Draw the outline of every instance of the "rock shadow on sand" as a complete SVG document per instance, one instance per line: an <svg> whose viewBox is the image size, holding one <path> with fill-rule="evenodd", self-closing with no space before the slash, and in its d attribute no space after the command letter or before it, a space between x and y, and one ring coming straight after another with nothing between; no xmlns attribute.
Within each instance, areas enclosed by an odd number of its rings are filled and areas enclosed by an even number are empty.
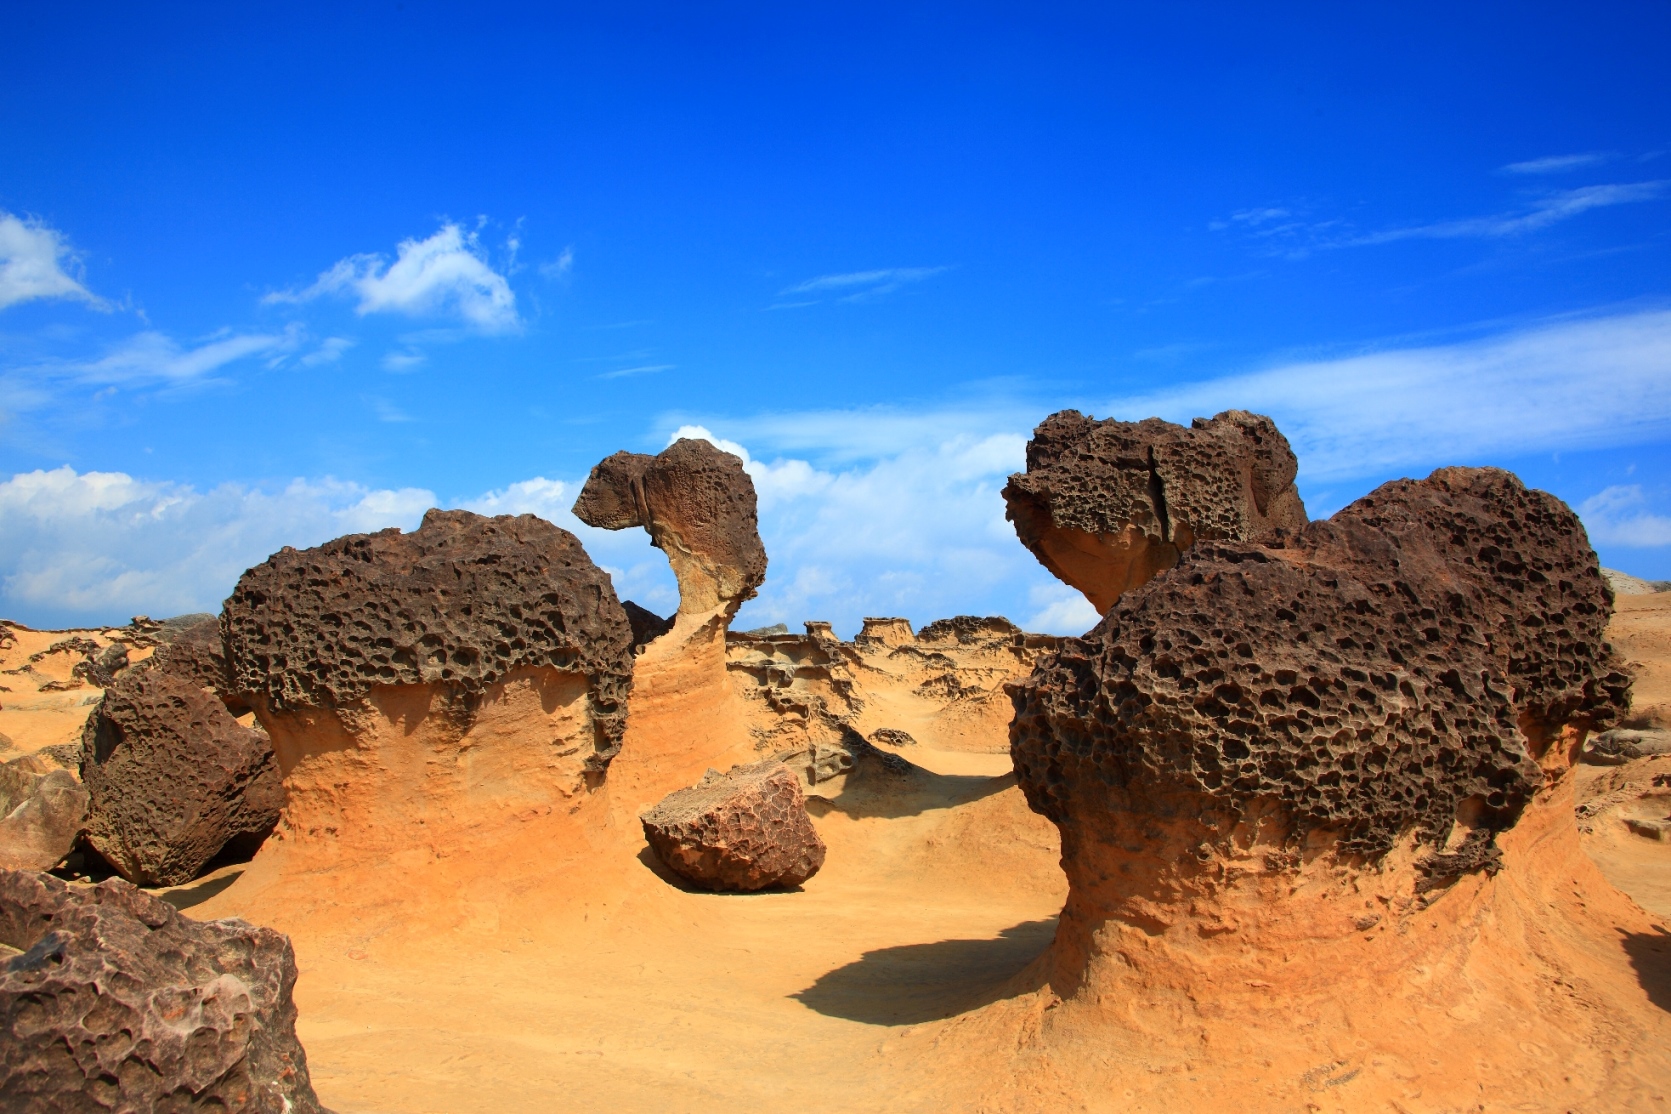
<svg viewBox="0 0 1671 1114"><path fill-rule="evenodd" d="M809 987L790 996L818 1013L861 1023L888 1026L912 1025L949 1018L991 1002L999 989L1043 952L1054 938L1057 917L1019 923L989 939L948 939L931 943L904 945L865 952L861 958L826 973Z"/></svg>
<svg viewBox="0 0 1671 1114"><path fill-rule="evenodd" d="M1652 1003L1663 1011L1671 1012L1671 933L1662 927L1656 926L1657 931L1653 933L1624 933L1622 944L1636 973L1640 985Z"/></svg>

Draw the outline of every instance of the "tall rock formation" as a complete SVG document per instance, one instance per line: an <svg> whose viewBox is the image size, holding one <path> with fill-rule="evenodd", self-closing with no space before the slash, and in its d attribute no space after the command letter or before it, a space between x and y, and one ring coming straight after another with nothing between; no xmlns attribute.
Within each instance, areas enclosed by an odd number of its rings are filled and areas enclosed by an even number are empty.
<svg viewBox="0 0 1671 1114"><path fill-rule="evenodd" d="M1303 504L1293 484L1298 464L1286 440L1267 417L1233 409L1183 428L1153 417L1136 423L1092 419L1071 410L1053 414L1037 427L1027 449L1027 472L1011 476L1003 492L1009 517L1021 540L1052 573L1082 592L1103 615L1119 596L1174 565L1191 545L1204 541L1250 541L1283 527L1296 528L1307 521Z"/></svg>

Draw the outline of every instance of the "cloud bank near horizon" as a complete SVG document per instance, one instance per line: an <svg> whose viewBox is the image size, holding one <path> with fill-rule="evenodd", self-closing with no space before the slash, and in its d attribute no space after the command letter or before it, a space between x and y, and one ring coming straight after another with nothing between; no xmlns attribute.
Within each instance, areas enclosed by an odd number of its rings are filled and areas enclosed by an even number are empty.
<svg viewBox="0 0 1671 1114"><path fill-rule="evenodd" d="M1023 467L1026 437L1045 410L1037 404L998 402L936 409L819 411L667 423L661 437L701 436L742 457L759 493L762 532L771 562L767 582L738 618L740 627L823 618L850 634L865 614L901 614L919 623L957 613L1005 614L1031 629L1076 634L1096 621L1088 603L1044 572L1015 539L998 496L1006 475ZM1294 444L1313 513L1327 513L1348 500L1318 489L1401 474L1422 475L1439 465L1488 463L1550 452L1663 441L1671 427L1671 311L1654 310L1548 322L1478 340L1302 361L1121 398L1091 407L1099 416L1189 418L1236 406L1270 413ZM283 545L308 546L341 534L387 527L413 528L429 505L459 506L485 513L536 513L578 534L598 563L610 570L621 595L666 614L677 605L672 576L641 530L610 534L581 525L568 510L584 477L524 479L486 493L444 499L426 489L374 489L330 479L302 480L272 490L227 484L210 490L64 467L16 475L0 486L0 615L46 624L121 620L130 614L214 610L243 570ZM1608 486L1578 505L1596 544L1641 551L1671 547L1670 493L1639 484Z"/></svg>

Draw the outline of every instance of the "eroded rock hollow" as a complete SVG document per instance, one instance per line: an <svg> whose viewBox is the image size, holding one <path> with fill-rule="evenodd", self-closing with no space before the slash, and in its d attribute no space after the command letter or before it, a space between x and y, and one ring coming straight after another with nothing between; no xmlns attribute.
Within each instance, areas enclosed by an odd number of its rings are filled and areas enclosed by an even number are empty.
<svg viewBox="0 0 1671 1114"><path fill-rule="evenodd" d="M1306 521L1304 506L1293 484L1298 464L1286 440L1268 417L1233 409L1183 428L1154 417L1136 423L1093 419L1071 410L1053 414L1037 427L1027 449L1027 471L1012 475L1002 493L1019 538L1052 573L1081 592L1104 615L1119 596L1176 564L1181 553L1200 541L1250 541L1280 527L1297 527Z"/></svg>

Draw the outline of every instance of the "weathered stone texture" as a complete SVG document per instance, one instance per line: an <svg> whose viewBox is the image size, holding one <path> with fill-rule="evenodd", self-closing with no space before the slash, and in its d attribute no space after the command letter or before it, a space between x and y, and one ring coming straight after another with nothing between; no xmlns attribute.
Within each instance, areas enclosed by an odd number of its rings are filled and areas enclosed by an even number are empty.
<svg viewBox="0 0 1671 1114"><path fill-rule="evenodd" d="M83 827L88 809L88 793L73 774L52 761L50 756L29 753L0 765L0 869L51 870L70 852Z"/></svg>
<svg viewBox="0 0 1671 1114"><path fill-rule="evenodd" d="M280 933L234 921L197 922L115 878L93 887L71 886L45 874L0 871L0 943L21 952L0 966L0 1107L19 1112L144 1111L247 1111L259 1114L317 1114L321 1109L311 1086L304 1052L295 1036L296 1010L291 997L298 971L289 941Z"/></svg>
<svg viewBox="0 0 1671 1114"><path fill-rule="evenodd" d="M643 526L650 534L653 545L664 550L679 582L681 613L702 613L724 608L727 618L756 591L766 575L767 557L758 532L755 489L739 458L703 440L680 439L656 456L619 451L595 466L573 508L577 518L591 526L614 530Z"/></svg>
<svg viewBox="0 0 1671 1114"><path fill-rule="evenodd" d="M700 784L671 794L640 818L653 853L670 869L701 888L724 891L754 891L777 885L796 885L813 876L823 864L826 850L808 816L799 780L781 762L769 761L736 767L724 775L711 770Z"/></svg>
<svg viewBox="0 0 1671 1114"><path fill-rule="evenodd" d="M632 648L635 653L651 642L670 631L674 624L672 619L663 617L631 601L623 601L623 607L628 619L632 635Z"/></svg>
<svg viewBox="0 0 1671 1114"><path fill-rule="evenodd" d="M284 803L283 781L266 734L238 724L219 698L190 675L173 672L165 659L127 670L109 688L83 730L81 774L90 798L86 832L88 843L124 877L139 884L176 885L190 880L232 841L255 846L274 828Z"/></svg>
<svg viewBox="0 0 1671 1114"><path fill-rule="evenodd" d="M1173 570L1130 593L1086 637L1069 640L1011 692L1016 711L1011 736L1019 780L1032 806L1089 844L1112 815L1218 815L1231 825L1257 802L1275 802L1292 821L1294 840L1321 829L1335 834L1344 853L1378 857L1409 831L1437 852L1459 819L1472 831L1465 847L1429 858L1428 873L1451 874L1495 863L1494 833L1513 825L1543 777L1536 759L1567 723L1595 729L1612 723L1628 704L1628 685L1602 639L1612 600L1578 518L1562 502L1495 469L1444 469L1423 481L1390 482L1333 517L1257 544L1198 541Z"/></svg>
<svg viewBox="0 0 1671 1114"><path fill-rule="evenodd" d="M574 535L531 515L486 517L463 511L430 510L413 534L391 530L340 538L304 552L286 548L243 576L226 605L223 618L229 674L236 694L274 711L356 707L374 686L435 685L455 713L468 719L480 694L518 668L545 667L586 675L597 737L587 766L602 771L620 747L631 683L632 631L607 575L594 564Z"/></svg>
<svg viewBox="0 0 1671 1114"><path fill-rule="evenodd" d="M1002 494L1020 539L1052 573L1081 591L1103 615L1118 597L1175 564L1181 553L1200 540L1248 541L1281 527L1298 527L1307 517L1293 482L1297 465L1288 443L1268 417L1235 410L1195 421L1189 429L1154 418L1134 423L1092 419L1071 410L1052 415L1036 429L1027 449L1027 472L1011 476Z"/></svg>

